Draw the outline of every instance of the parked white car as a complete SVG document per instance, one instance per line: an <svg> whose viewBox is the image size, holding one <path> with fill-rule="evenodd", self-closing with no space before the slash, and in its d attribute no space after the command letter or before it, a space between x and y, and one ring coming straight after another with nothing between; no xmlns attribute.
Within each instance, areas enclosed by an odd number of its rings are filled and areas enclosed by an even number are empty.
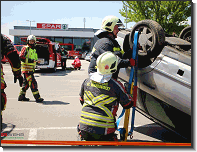
<svg viewBox="0 0 197 152"><path fill-rule="evenodd" d="M85 58L85 60L90 62L92 53L91 52L87 54Z"/></svg>

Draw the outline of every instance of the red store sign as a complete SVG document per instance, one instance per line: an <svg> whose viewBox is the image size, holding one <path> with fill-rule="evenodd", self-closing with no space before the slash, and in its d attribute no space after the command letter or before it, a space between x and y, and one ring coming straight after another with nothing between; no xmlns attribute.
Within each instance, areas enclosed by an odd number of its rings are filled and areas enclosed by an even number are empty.
<svg viewBox="0 0 197 152"><path fill-rule="evenodd" d="M61 29L61 24L57 24L43 23L37 23L37 28L48 29Z"/></svg>

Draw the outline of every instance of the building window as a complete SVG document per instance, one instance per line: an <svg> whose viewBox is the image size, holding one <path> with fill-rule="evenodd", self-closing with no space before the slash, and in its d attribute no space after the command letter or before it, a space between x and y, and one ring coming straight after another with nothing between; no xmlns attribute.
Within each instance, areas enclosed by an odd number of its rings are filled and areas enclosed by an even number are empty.
<svg viewBox="0 0 197 152"><path fill-rule="evenodd" d="M48 39L53 42L55 42L55 38L53 37L45 37Z"/></svg>
<svg viewBox="0 0 197 152"><path fill-rule="evenodd" d="M16 36L16 40L15 44L22 45L26 45L28 43L26 42L21 41L21 38L24 37L25 37L27 36Z"/></svg>
<svg viewBox="0 0 197 152"><path fill-rule="evenodd" d="M56 38L55 36L55 42L62 43L63 43L63 38Z"/></svg>
<svg viewBox="0 0 197 152"><path fill-rule="evenodd" d="M64 38L64 43L73 43L73 42L72 38Z"/></svg>
<svg viewBox="0 0 197 152"><path fill-rule="evenodd" d="M83 38L85 39L82 39L82 50L84 51L88 51L89 53L91 46L91 38L87 39Z"/></svg>
<svg viewBox="0 0 197 152"><path fill-rule="evenodd" d="M81 48L82 48L82 39L80 38L73 38L74 49Z"/></svg>
<svg viewBox="0 0 197 152"><path fill-rule="evenodd" d="M16 44L20 45L21 43L20 37L16 36L14 36L14 44Z"/></svg>

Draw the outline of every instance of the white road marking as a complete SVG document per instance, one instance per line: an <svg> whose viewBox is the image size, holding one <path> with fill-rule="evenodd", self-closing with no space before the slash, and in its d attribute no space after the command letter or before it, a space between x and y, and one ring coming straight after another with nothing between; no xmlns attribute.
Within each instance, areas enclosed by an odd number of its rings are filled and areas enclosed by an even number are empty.
<svg viewBox="0 0 197 152"><path fill-rule="evenodd" d="M39 130L54 129L75 129L78 127L41 127L37 128L14 128L13 130L34 130L35 129L36 131ZM5 128L4 130L9 130Z"/></svg>
<svg viewBox="0 0 197 152"><path fill-rule="evenodd" d="M38 131L36 130L41 130L54 129L77 129L77 127L41 127L37 128L15 128L12 130L17 130L15 131L20 130L30 130L31 134L33 134L33 133ZM5 128L4 130L11 130L9 128ZM123 126L119 126L119 128L123 128ZM132 128L130 126L127 128ZM139 126L134 126L137 127Z"/></svg>
<svg viewBox="0 0 197 152"><path fill-rule="evenodd" d="M29 132L29 135L28 140L36 140L37 138L37 129L35 128L31 128ZM27 144L27 146L36 146L33 144Z"/></svg>
<svg viewBox="0 0 197 152"><path fill-rule="evenodd" d="M37 138L37 129L35 128L31 128L29 132L29 135L28 140L36 140Z"/></svg>

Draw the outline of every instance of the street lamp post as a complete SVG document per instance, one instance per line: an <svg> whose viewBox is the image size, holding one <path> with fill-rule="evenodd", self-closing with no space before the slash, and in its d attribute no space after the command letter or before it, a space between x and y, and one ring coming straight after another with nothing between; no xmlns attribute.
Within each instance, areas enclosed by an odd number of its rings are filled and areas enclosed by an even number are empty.
<svg viewBox="0 0 197 152"><path fill-rule="evenodd" d="M84 19L84 29L85 27L85 23L86 21L84 17Z"/></svg>
<svg viewBox="0 0 197 152"><path fill-rule="evenodd" d="M126 29L127 27L127 6L125 4L126 14Z"/></svg>
<svg viewBox="0 0 197 152"><path fill-rule="evenodd" d="M29 22L30 22L30 36L31 34L31 22L35 22L36 21L25 20Z"/></svg>

